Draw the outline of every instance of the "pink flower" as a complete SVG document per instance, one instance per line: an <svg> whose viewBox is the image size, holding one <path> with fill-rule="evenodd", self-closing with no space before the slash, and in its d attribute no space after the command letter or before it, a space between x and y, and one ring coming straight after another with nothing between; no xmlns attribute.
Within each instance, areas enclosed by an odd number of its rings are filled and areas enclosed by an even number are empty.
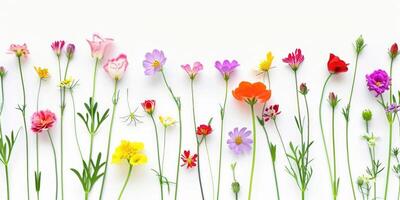
<svg viewBox="0 0 400 200"><path fill-rule="evenodd" d="M109 76L115 80L120 80L125 72L127 68L128 64L127 57L125 54L120 54L118 57L110 59L107 62L103 67L105 71L109 74Z"/></svg>
<svg viewBox="0 0 400 200"><path fill-rule="evenodd" d="M102 59L108 46L113 42L113 39L109 38L103 38L97 34L93 34L91 42L90 40L87 40L90 46L91 50L92 57L96 59Z"/></svg>
<svg viewBox="0 0 400 200"><path fill-rule="evenodd" d="M56 117L54 113L49 110L42 110L37 112L36 112L32 115L31 120L31 130L35 133L40 133L49 129L53 126L56 120Z"/></svg>
<svg viewBox="0 0 400 200"><path fill-rule="evenodd" d="M193 65L193 69L189 64L181 65L181 66L187 73L191 79L194 79L197 74L199 71L203 70L203 65L199 62L195 62Z"/></svg>
<svg viewBox="0 0 400 200"><path fill-rule="evenodd" d="M296 71L300 65L304 60L304 55L302 55L301 50L302 49L296 49L295 52L290 53L289 52L288 57L282 59L283 62L288 64L292 69L292 70Z"/></svg>
<svg viewBox="0 0 400 200"><path fill-rule="evenodd" d="M54 53L58 56L60 56L63 48L65 44L65 41L61 40L59 41L54 41L51 45L51 47Z"/></svg>
<svg viewBox="0 0 400 200"><path fill-rule="evenodd" d="M23 45L13 44L11 44L9 48L9 52L7 53L11 54L15 54L18 57L25 57L30 53L28 49L26 44L24 43Z"/></svg>

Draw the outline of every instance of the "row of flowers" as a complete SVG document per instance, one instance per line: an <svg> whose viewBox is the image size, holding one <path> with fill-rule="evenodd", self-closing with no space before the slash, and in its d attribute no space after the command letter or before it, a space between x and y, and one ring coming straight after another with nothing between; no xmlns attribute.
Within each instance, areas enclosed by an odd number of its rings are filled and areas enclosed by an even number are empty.
<svg viewBox="0 0 400 200"><path fill-rule="evenodd" d="M174 186L174 199L178 199L180 168L197 168L199 187L202 199L206 199L203 187L211 185L213 199L221 199L220 191L223 154L222 150L224 142L235 155L251 153L252 157L248 187L248 200L252 199L253 179L256 165L257 123L261 127L268 143L276 192L276 198L280 199L279 179L276 170L277 156L285 157L285 169L298 187L301 198L305 199L308 186L313 174L311 151L314 147L311 135L308 95L309 90L307 84L298 82L298 72L305 58L301 50L297 49L281 60L292 69L294 76L294 91L296 95L295 103L297 108L294 117L299 139L295 141L286 141L282 136L278 118L281 112L279 105L268 103L272 95L269 75L274 58L272 53L268 52L265 59L259 65L259 75L263 76L263 82L252 82L242 81L232 92L233 98L248 105L251 118L251 129L244 127L237 127L230 131L224 129L226 105L229 94L229 81L231 75L240 64L235 60L215 61L215 67L220 73L225 83L224 99L219 111L219 150L216 176L214 177L208 149L207 138L214 132L212 116L207 123L197 123L194 83L203 66L200 62L195 62L191 65L185 64L180 67L187 73L190 82L193 129L193 138L196 142L196 150L182 149L182 102L169 84L165 71L165 67L167 59L163 51L156 49L146 54L143 62L144 74L150 76L160 73L177 111L178 119L167 116L158 116L160 125L156 123L156 100L146 100L140 105L152 122L156 146L157 166L154 170L160 187L160 199L164 199L165 192L170 192L170 187ZM60 110L57 116L53 111L40 109L40 94L42 82L49 78L48 68L35 67L39 80L35 111L30 120L31 124L30 129L35 135L36 163L34 177L36 198L40 200L41 176L38 134L47 134L51 144L54 158L55 182L54 194L56 199L64 199L64 117L68 93L73 107L74 138L82 161L82 167L70 169L82 186L85 199L88 199L93 188L97 182L102 182L99 196L101 200L107 187L108 163L125 163L129 165L126 179L117 199L121 199L132 172L133 167L146 164L148 159L144 151L144 142L122 140L110 158L111 144L117 105L120 99L118 84L128 67L128 59L124 53L103 62L104 55L113 40L94 34L92 39L88 41L94 61L91 96L84 105L85 109L82 113L75 110L74 88L79 84L67 73L75 52L75 46L64 41L55 41L50 45L57 59L58 69ZM398 54L397 43L393 44L389 50L390 65L389 74L382 68L366 75L367 89L373 92L386 115L389 128L388 139L389 143L386 170L385 189L382 197L377 194L377 177L384 169L383 165L375 155L376 137L369 129L369 123L372 119L372 112L367 109L362 114L366 127L364 138L370 153L371 166L367 166L365 174L353 179L348 141L350 114L354 87L357 75L358 60L366 45L361 35L354 43L355 57L354 73L349 93L348 102L342 110L345 121L347 168L353 200L357 199L356 189L364 199L388 198L389 179L391 171L400 176L400 151L392 146L393 126L397 117L399 124L400 97L393 94L391 82L393 64ZM322 89L319 107L320 130L332 192L332 198L337 199L340 179L337 172L335 137L335 113L340 100L334 91L328 94L328 100L331 110L331 141L325 137L324 118L322 107L328 82L336 75L347 72L349 64L331 53L327 62L327 77ZM26 163L26 199L31 199L29 174L32 169L29 162L30 152L26 111L28 105L26 101L23 62L30 53L26 44L20 45L12 44L9 49L9 53L16 55L22 90L22 103L17 106L21 114L23 125L22 131L25 137ZM101 107L96 101L96 75L100 65L114 82L114 86L111 110L100 111ZM171 179L165 176L164 166L167 130L174 125L179 125L178 148L176 155L176 176ZM14 146L19 134L3 134L0 123L0 160L5 168L7 188L7 198L10 199L9 164ZM108 118L110 121L105 159L101 152L93 152L94 141L99 129ZM82 121L89 137L89 153L83 153L77 132L77 118ZM204 184L201 175L201 145L205 146L211 183ZM127 90L127 101L129 112L123 119L128 125L142 123L141 116L129 106L129 94ZM50 131L58 120L60 124L59 155ZM241 187L235 175L236 162L231 165L233 173L232 190L234 196L237 200ZM270 132L276 132L279 139L278 143L279 147L271 140ZM6 74L5 67L0 67L1 88ZM4 104L4 90L1 90L2 98L0 109L0 120ZM397 162L392 166L391 161L393 156ZM266 123L271 123L273 129L267 128ZM257 104L261 105L262 109L258 110ZM159 134L159 125L163 131ZM327 150L330 145L331 151ZM226 131L228 136L226 141Z"/></svg>

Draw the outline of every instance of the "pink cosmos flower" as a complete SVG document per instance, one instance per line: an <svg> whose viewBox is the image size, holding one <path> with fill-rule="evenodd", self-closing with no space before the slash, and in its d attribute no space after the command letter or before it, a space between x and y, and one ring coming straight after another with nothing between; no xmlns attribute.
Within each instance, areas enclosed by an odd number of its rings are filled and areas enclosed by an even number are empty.
<svg viewBox="0 0 400 200"><path fill-rule="evenodd" d="M11 44L8 51L10 51L7 53L11 54L15 54L18 57L28 57L26 56L30 53L28 49L26 44L24 43L23 45L13 44Z"/></svg>
<svg viewBox="0 0 400 200"><path fill-rule="evenodd" d="M54 41L51 45L51 47L54 53L58 56L60 56L63 48L65 44L65 41L61 40L59 41Z"/></svg>
<svg viewBox="0 0 400 200"><path fill-rule="evenodd" d="M195 62L193 65L193 69L189 64L181 65L181 66L187 73L191 79L194 79L199 71L203 70L203 65L199 62Z"/></svg>
<svg viewBox="0 0 400 200"><path fill-rule="evenodd" d="M31 120L31 130L35 133L37 134L47 130L51 128L54 124L56 120L56 117L54 113L49 110L43 110L36 112L32 115Z"/></svg>
<svg viewBox="0 0 400 200"><path fill-rule="evenodd" d="M107 72L109 76L115 80L120 80L125 72L127 68L128 64L127 57L125 54L120 54L118 57L110 59L107 62L103 67L106 72Z"/></svg>
<svg viewBox="0 0 400 200"><path fill-rule="evenodd" d="M163 51L161 50L155 49L151 52L149 52L145 54L145 60L143 61L143 65L145 69L145 75L153 75L157 72L161 70L165 63L167 58L165 56Z"/></svg>
<svg viewBox="0 0 400 200"><path fill-rule="evenodd" d="M290 53L289 52L288 57L282 59L283 62L288 64L294 71L297 70L300 65L304 60L304 55L302 55L301 50L302 49L296 49L295 52Z"/></svg>
<svg viewBox="0 0 400 200"><path fill-rule="evenodd" d="M92 39L93 40L87 40L90 46L91 50L92 57L96 59L102 59L108 46L113 42L113 39L109 38L103 38L97 34L93 34Z"/></svg>

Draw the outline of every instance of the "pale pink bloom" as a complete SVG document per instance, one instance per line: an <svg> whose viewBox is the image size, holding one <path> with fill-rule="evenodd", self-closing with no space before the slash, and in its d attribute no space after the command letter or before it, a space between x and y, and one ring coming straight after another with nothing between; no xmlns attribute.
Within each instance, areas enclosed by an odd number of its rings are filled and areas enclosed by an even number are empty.
<svg viewBox="0 0 400 200"><path fill-rule="evenodd" d="M56 120L56 117L54 113L49 110L43 110L36 112L32 115L31 120L31 130L35 133L37 134L52 128Z"/></svg>
<svg viewBox="0 0 400 200"><path fill-rule="evenodd" d="M181 66L187 73L191 79L194 79L197 74L199 71L203 70L203 65L199 62L195 62L193 65L193 69L189 64L181 65Z"/></svg>
<svg viewBox="0 0 400 200"><path fill-rule="evenodd" d="M18 57L25 57L30 53L28 49L26 44L24 43L23 45L13 44L11 44L8 51L10 51L7 53L11 54L15 54Z"/></svg>
<svg viewBox="0 0 400 200"><path fill-rule="evenodd" d="M127 68L128 64L127 57L125 54L120 54L118 57L110 59L107 62L103 67L105 71L109 74L109 76L115 80L120 80L125 72Z"/></svg>
<svg viewBox="0 0 400 200"><path fill-rule="evenodd" d="M113 39L109 38L103 38L97 34L93 34L92 39L93 40L87 40L90 46L91 50L92 57L96 59L102 59L108 46L113 42Z"/></svg>
<svg viewBox="0 0 400 200"><path fill-rule="evenodd" d="M65 41L61 40L59 41L54 41L51 45L51 47L54 53L58 56L62 55L61 54L61 52L65 44Z"/></svg>

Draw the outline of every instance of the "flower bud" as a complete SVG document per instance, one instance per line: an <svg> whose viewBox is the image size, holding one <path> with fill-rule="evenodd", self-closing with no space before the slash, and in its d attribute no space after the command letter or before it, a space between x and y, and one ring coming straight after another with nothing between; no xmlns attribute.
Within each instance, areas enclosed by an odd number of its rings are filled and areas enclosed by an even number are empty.
<svg viewBox="0 0 400 200"><path fill-rule="evenodd" d="M398 47L397 43L394 43L391 47L389 51L389 55L391 58L392 59L396 58L396 57L398 54Z"/></svg>
<svg viewBox="0 0 400 200"><path fill-rule="evenodd" d="M366 45L365 46L364 40L362 36L363 35L360 35L355 42L355 49L357 54L360 54L363 49Z"/></svg>
<svg viewBox="0 0 400 200"><path fill-rule="evenodd" d="M68 44L66 50L66 55L68 59L71 59L73 57L75 50L75 45L73 44Z"/></svg>
<svg viewBox="0 0 400 200"><path fill-rule="evenodd" d="M235 182L237 181L234 182L231 184L232 190L235 194L238 194L240 190L240 186L239 182Z"/></svg>
<svg viewBox="0 0 400 200"><path fill-rule="evenodd" d="M301 85L299 87L299 92L303 95L307 95L307 94L309 90L306 84L307 83L301 83Z"/></svg>
<svg viewBox="0 0 400 200"><path fill-rule="evenodd" d="M372 111L368 109L365 109L362 113L362 118L366 121L370 121L372 117Z"/></svg>
<svg viewBox="0 0 400 200"><path fill-rule="evenodd" d="M357 182L357 184L360 188L364 183L364 179L362 177L358 177Z"/></svg>
<svg viewBox="0 0 400 200"><path fill-rule="evenodd" d="M4 67L2 65L0 68L0 77L3 78L6 74L7 73Z"/></svg>
<svg viewBox="0 0 400 200"><path fill-rule="evenodd" d="M328 101L332 108L335 108L337 105L339 101L336 94L334 92L330 92L328 97Z"/></svg>

